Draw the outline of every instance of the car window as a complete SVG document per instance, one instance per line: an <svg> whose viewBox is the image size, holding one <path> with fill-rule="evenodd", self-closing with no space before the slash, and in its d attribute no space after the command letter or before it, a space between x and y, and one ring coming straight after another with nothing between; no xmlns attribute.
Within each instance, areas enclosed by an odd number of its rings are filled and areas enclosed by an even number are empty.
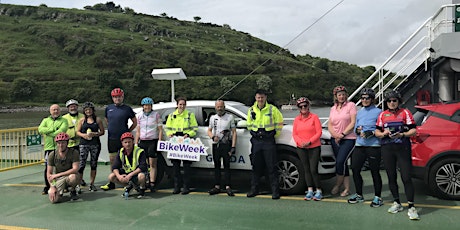
<svg viewBox="0 0 460 230"><path fill-rule="evenodd" d="M205 117L204 115L207 115L205 119L204 121L204 125L208 127L209 127L209 120L211 116L216 114L215 109L214 107L203 107L203 113L203 117ZM245 119L228 110L226 110L226 113L232 114L234 117L235 125L240 121Z"/></svg>
<svg viewBox="0 0 460 230"><path fill-rule="evenodd" d="M430 115L432 113L430 113L426 110L418 109L413 115L414 120L417 126L421 126L427 119Z"/></svg>
<svg viewBox="0 0 460 230"><path fill-rule="evenodd" d="M451 120L455 122L460 123L460 111L457 111L452 115Z"/></svg>

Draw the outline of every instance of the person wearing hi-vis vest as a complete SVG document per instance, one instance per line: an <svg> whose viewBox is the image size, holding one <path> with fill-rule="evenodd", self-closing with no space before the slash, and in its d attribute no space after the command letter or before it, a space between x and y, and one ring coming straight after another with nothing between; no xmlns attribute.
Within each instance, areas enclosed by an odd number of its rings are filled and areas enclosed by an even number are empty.
<svg viewBox="0 0 460 230"><path fill-rule="evenodd" d="M260 177L264 175L264 168L266 168L269 176L272 193L272 200L280 199L278 175L276 168L277 162L277 156L275 138L280 135L283 125L283 117L280 111L273 105L267 103L267 94L265 90L260 89L256 91L255 98L256 101L252 107L248 110L247 123L247 127L251 134L251 151L250 158L252 166L252 171L251 188L249 193L247 193L247 197L255 197L258 193Z"/></svg>
<svg viewBox="0 0 460 230"><path fill-rule="evenodd" d="M137 187L139 192L137 199L144 197L145 191L146 174L148 173L148 169L146 159L146 155L143 149L139 147L134 145L134 136L130 132L126 132L122 134L120 139L123 147L119 151L118 156L114 160L112 167L112 172L109 176L109 181L113 183L117 183L125 186L124 191L124 197L127 199L132 188Z"/></svg>
<svg viewBox="0 0 460 230"><path fill-rule="evenodd" d="M66 106L68 110L68 113L62 116L62 117L66 119L68 123L68 128L66 132L69 136L70 138L68 143L68 147L77 150L79 153L80 136L77 135L77 123L80 119L84 117L84 115L78 112L78 108L79 104L77 100L73 99L71 99L66 102ZM86 185L85 181L81 178L81 180L77 186L76 189L77 193L81 193L80 183L82 186L86 186Z"/></svg>
<svg viewBox="0 0 460 230"><path fill-rule="evenodd" d="M198 125L194 114L184 108L186 108L186 98L180 97L176 100L177 104L177 109L172 113L168 115L167 121L165 127L166 133L168 137L178 136L182 136L185 138L189 137L191 138L195 137L198 129ZM189 193L190 191L189 187L190 183L190 169L192 161L175 159L170 159L173 164L174 176L174 187L173 194L177 194L180 193L180 187L182 181L183 183L183 187L182 194L185 195ZM180 168L181 161L182 161L184 174L183 176L181 175Z"/></svg>

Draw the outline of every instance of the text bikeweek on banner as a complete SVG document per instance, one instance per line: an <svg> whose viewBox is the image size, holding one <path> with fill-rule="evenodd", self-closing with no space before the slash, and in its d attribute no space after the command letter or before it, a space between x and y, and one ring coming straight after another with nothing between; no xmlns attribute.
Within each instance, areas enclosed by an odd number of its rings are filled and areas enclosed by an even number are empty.
<svg viewBox="0 0 460 230"><path fill-rule="evenodd" d="M185 138L181 136L174 136L167 141L159 141L157 147L157 151L162 151L167 152L167 159L175 159L193 161L199 161L201 155L208 155L206 150L208 149L201 141L199 138L194 139L192 138Z"/></svg>

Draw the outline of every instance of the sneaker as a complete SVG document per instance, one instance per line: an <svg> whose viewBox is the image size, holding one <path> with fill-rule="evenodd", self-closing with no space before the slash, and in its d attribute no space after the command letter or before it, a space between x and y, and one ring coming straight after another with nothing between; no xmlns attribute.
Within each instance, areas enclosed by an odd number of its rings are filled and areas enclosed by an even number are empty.
<svg viewBox="0 0 460 230"><path fill-rule="evenodd" d="M97 189L95 185L94 184L90 184L89 189L89 191L93 192L98 190Z"/></svg>
<svg viewBox="0 0 460 230"><path fill-rule="evenodd" d="M115 184L111 182L108 182L107 184L100 186L101 189L105 191L112 190L110 189L115 189Z"/></svg>
<svg viewBox="0 0 460 230"><path fill-rule="evenodd" d="M356 193L354 194L349 198L347 202L351 204L359 203L364 202L364 200L363 196L360 195Z"/></svg>
<svg viewBox="0 0 460 230"><path fill-rule="evenodd" d="M145 189L141 188L139 190L139 195L138 193L137 199L142 199L145 195Z"/></svg>
<svg viewBox="0 0 460 230"><path fill-rule="evenodd" d="M416 209L414 208L416 207L412 207L408 209L408 215L410 220L420 220L420 218Z"/></svg>
<svg viewBox="0 0 460 230"><path fill-rule="evenodd" d="M220 193L220 188L213 187L213 188L208 191L209 195L214 195Z"/></svg>
<svg viewBox="0 0 460 230"><path fill-rule="evenodd" d="M381 198L377 196L376 195L370 205L372 207L379 207L383 205L383 201L382 198Z"/></svg>
<svg viewBox="0 0 460 230"><path fill-rule="evenodd" d="M42 195L47 195L48 194L48 190L51 188L47 187L44 187L42 193Z"/></svg>
<svg viewBox="0 0 460 230"><path fill-rule="evenodd" d="M226 191L227 195L230 196L235 196L235 195L231 188L227 188Z"/></svg>
<svg viewBox="0 0 460 230"><path fill-rule="evenodd" d="M395 203L394 201L392 205L388 210L388 212L391 213L395 214L395 213L403 211L403 206L395 201Z"/></svg>
<svg viewBox="0 0 460 230"><path fill-rule="evenodd" d="M304 200L308 201L313 199L314 193L313 195L313 191L307 191L306 196L305 194Z"/></svg>
<svg viewBox="0 0 460 230"><path fill-rule="evenodd" d="M322 193L319 191L317 191L313 197L313 200L317 201L321 201L323 196L322 197Z"/></svg>
<svg viewBox="0 0 460 230"><path fill-rule="evenodd" d="M72 201L78 200L79 198L77 194L77 191L75 190L70 192L70 196Z"/></svg>
<svg viewBox="0 0 460 230"><path fill-rule="evenodd" d="M81 194L82 192L80 186L81 185L76 185L75 190L78 194Z"/></svg>
<svg viewBox="0 0 460 230"><path fill-rule="evenodd" d="M86 186L87 184L82 178L80 185L82 186Z"/></svg>

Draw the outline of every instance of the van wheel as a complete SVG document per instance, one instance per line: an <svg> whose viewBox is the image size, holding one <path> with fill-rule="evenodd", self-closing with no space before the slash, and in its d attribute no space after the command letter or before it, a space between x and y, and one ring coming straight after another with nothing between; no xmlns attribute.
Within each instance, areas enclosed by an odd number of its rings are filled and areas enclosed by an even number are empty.
<svg viewBox="0 0 460 230"><path fill-rule="evenodd" d="M277 167L279 175L279 180L280 192L287 195L294 194L300 194L304 192L306 184L305 181L305 177L304 170L301 163L300 159L292 155L286 154L280 154Z"/></svg>
<svg viewBox="0 0 460 230"><path fill-rule="evenodd" d="M435 195L441 198L446 199L451 199L460 200L460 158L447 158L438 162L430 169L428 183L431 190Z"/></svg>

